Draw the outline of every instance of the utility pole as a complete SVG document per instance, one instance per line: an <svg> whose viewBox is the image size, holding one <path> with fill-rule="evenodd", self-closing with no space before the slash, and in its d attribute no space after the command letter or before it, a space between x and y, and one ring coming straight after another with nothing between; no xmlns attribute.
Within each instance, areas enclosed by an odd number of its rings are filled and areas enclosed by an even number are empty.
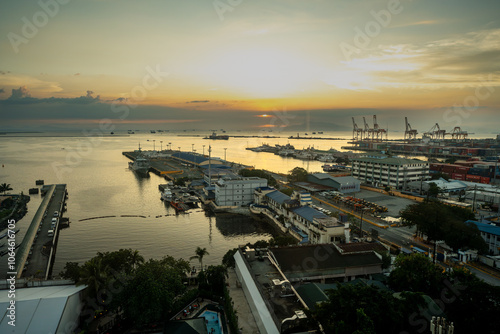
<svg viewBox="0 0 500 334"><path fill-rule="evenodd" d="M209 144L209 150L208 148L209 156L209 188L211 185L211 147Z"/></svg>

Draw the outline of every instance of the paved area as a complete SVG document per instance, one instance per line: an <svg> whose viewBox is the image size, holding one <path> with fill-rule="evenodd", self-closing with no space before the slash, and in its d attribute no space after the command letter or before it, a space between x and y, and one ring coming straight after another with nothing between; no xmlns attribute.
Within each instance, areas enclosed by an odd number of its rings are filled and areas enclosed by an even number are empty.
<svg viewBox="0 0 500 334"><path fill-rule="evenodd" d="M234 303L234 307L237 312L239 327L241 333L250 334L260 334L260 333L245 296L243 290L240 286L237 276L233 268L229 268L227 281L230 285L228 287L230 295Z"/></svg>
<svg viewBox="0 0 500 334"><path fill-rule="evenodd" d="M389 215L387 216L398 217L401 210L406 208L409 205L414 204L417 202L406 198L402 198L397 196L391 196L384 193L362 189L360 192L355 193L353 197L361 198L379 205L386 206L388 210L388 212L382 215L384 216Z"/></svg>

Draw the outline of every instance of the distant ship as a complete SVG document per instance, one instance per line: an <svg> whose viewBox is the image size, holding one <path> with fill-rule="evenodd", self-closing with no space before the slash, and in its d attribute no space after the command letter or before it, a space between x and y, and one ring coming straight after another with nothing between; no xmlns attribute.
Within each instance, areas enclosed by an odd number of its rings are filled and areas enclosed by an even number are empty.
<svg viewBox="0 0 500 334"><path fill-rule="evenodd" d="M150 133L156 133L156 131L154 130L150 130Z"/></svg>
<svg viewBox="0 0 500 334"><path fill-rule="evenodd" d="M207 139L222 140L228 140L229 138L229 136L227 135L217 135L216 132L214 132L209 136L208 136L203 139Z"/></svg>
<svg viewBox="0 0 500 334"><path fill-rule="evenodd" d="M149 162L148 160L144 158L138 157L133 162L129 162L129 168L133 170L138 175L142 177L149 177Z"/></svg>

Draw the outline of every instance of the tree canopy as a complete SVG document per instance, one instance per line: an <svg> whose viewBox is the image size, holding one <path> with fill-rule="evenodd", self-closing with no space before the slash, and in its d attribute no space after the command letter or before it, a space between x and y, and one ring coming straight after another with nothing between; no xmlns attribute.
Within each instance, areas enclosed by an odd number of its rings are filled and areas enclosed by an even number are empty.
<svg viewBox="0 0 500 334"><path fill-rule="evenodd" d="M400 212L403 224L407 226L416 226L418 233L426 235L429 240L434 241L443 240L456 251L459 249L471 248L476 249L482 253L488 248L480 235L479 231L476 226L465 224L465 220L474 219L474 215L470 210L458 207L453 207L434 200L430 200L416 204L410 205Z"/></svg>
<svg viewBox="0 0 500 334"><path fill-rule="evenodd" d="M308 171L303 168L299 167L294 167L289 173L287 177L290 182L302 182L307 180Z"/></svg>
<svg viewBox="0 0 500 334"><path fill-rule="evenodd" d="M254 170L248 169L241 169L238 174L244 177L257 177L264 178L268 180L268 185L272 187L276 187L277 183L276 179L267 172L268 171L257 169L252 169Z"/></svg>

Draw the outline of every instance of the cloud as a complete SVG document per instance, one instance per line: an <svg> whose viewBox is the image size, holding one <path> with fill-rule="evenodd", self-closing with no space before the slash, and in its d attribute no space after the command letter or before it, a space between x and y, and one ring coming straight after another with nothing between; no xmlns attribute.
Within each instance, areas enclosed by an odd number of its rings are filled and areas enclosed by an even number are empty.
<svg viewBox="0 0 500 334"><path fill-rule="evenodd" d="M187 103L208 103L211 101L209 100L195 100L186 102Z"/></svg>
<svg viewBox="0 0 500 334"><path fill-rule="evenodd" d="M5 104L28 104L51 103L81 104L88 104L100 101L100 96L98 95L94 97L94 92L89 90L87 91L85 96L82 96L74 98L60 98L56 97L42 98L36 98L31 96L29 90L26 86L22 86L17 89L12 89L11 96L4 100L0 100L0 103Z"/></svg>

